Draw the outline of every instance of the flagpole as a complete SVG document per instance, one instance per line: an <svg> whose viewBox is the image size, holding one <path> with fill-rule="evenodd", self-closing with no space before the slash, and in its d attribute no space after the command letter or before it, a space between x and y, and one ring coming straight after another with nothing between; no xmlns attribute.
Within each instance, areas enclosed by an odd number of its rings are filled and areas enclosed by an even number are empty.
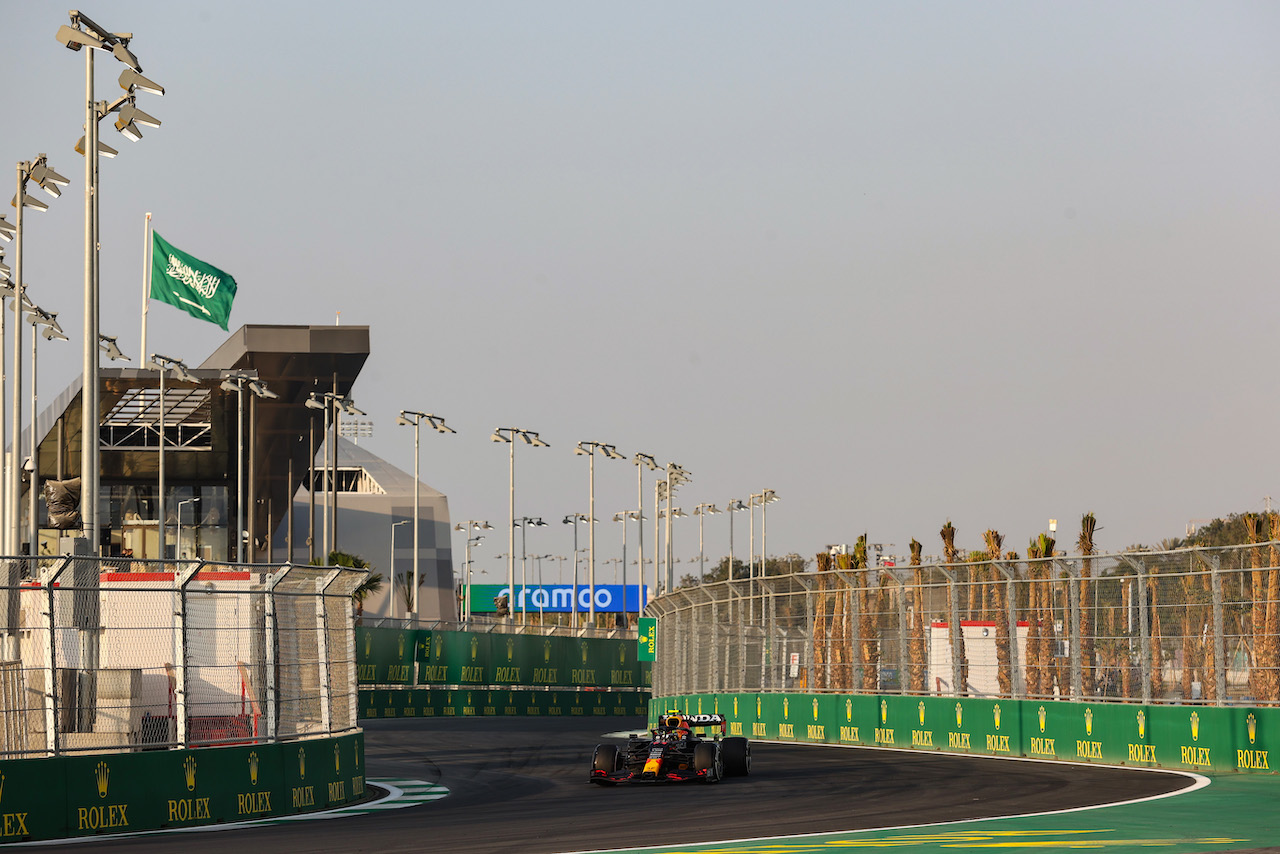
<svg viewBox="0 0 1280 854"><path fill-rule="evenodd" d="M145 216L144 231L144 251L143 255L144 269L141 320L141 343L140 352L145 360L147 353L147 327L150 292L152 259L151 254L152 249L151 228L151 212L147 212Z"/></svg>

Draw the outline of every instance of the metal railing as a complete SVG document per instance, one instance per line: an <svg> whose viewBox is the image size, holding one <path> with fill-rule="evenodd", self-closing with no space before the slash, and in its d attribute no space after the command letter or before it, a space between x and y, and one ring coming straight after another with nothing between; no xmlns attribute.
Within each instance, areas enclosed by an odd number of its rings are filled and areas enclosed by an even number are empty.
<svg viewBox="0 0 1280 854"><path fill-rule="evenodd" d="M366 614L359 626L370 628L438 630L443 631L470 631L478 633L560 637L573 637L611 639L619 638L633 639L637 638L637 628L606 627L583 625L578 626L532 623L526 624L494 617L474 617L469 620L418 620L380 616L372 617Z"/></svg>
<svg viewBox="0 0 1280 854"><path fill-rule="evenodd" d="M358 704L351 593L367 577L366 571L334 567L217 564L201 561L143 561L67 556L0 559L0 619L4 620L0 652L0 756L47 756L75 753L283 741L355 730Z"/></svg>
<svg viewBox="0 0 1280 854"><path fill-rule="evenodd" d="M866 569L844 568L730 581L678 589L651 602L647 613L658 618L654 689L657 696L711 692L826 691L1068 700L1280 705L1280 541L1251 546Z"/></svg>

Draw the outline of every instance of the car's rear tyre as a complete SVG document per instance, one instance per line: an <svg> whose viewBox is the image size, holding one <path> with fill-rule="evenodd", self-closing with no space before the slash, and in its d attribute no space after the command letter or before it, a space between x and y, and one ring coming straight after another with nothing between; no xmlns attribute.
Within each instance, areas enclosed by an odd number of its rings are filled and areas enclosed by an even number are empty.
<svg viewBox="0 0 1280 854"><path fill-rule="evenodd" d="M596 746L593 757L593 770L611 773L619 769L619 751L616 745L602 745Z"/></svg>
<svg viewBox="0 0 1280 854"><path fill-rule="evenodd" d="M748 739L744 737L727 737L720 742L724 772L726 776L746 776L750 773L751 763L751 751Z"/></svg>
<svg viewBox="0 0 1280 854"><path fill-rule="evenodd" d="M703 742L695 745L694 756L694 764L695 770L706 771L705 780L709 782L716 782L724 776L722 753L719 742Z"/></svg>

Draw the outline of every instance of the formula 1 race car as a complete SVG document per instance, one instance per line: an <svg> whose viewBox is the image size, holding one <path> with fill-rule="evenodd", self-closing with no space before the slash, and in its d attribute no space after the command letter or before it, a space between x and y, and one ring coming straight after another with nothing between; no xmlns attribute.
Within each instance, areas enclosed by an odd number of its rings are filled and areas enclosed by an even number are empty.
<svg viewBox="0 0 1280 854"><path fill-rule="evenodd" d="M712 783L726 776L747 776L751 766L750 744L745 737L723 737L726 730L726 718L721 715L689 715L669 710L647 736L631 735L625 748L603 743L595 747L590 782L598 784L680 782L695 780ZM696 734L695 729L719 729L710 739Z"/></svg>

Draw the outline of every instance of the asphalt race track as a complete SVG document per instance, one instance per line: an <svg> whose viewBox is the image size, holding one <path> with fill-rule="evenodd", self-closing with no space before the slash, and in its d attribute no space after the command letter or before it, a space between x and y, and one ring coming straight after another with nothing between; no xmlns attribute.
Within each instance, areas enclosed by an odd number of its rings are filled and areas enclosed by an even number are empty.
<svg viewBox="0 0 1280 854"><path fill-rule="evenodd" d="M882 827L1037 812L1136 798L1176 790L1190 784L1184 777L1112 768L800 745L755 744L753 775L708 785L598 787L586 783L593 749L603 732L645 726L640 718L443 718L365 722L367 776L413 778L446 785L452 794L441 800L410 808L342 818L208 832L154 835L74 845L78 851L199 852L252 851L287 852L514 852L538 854Z"/></svg>

